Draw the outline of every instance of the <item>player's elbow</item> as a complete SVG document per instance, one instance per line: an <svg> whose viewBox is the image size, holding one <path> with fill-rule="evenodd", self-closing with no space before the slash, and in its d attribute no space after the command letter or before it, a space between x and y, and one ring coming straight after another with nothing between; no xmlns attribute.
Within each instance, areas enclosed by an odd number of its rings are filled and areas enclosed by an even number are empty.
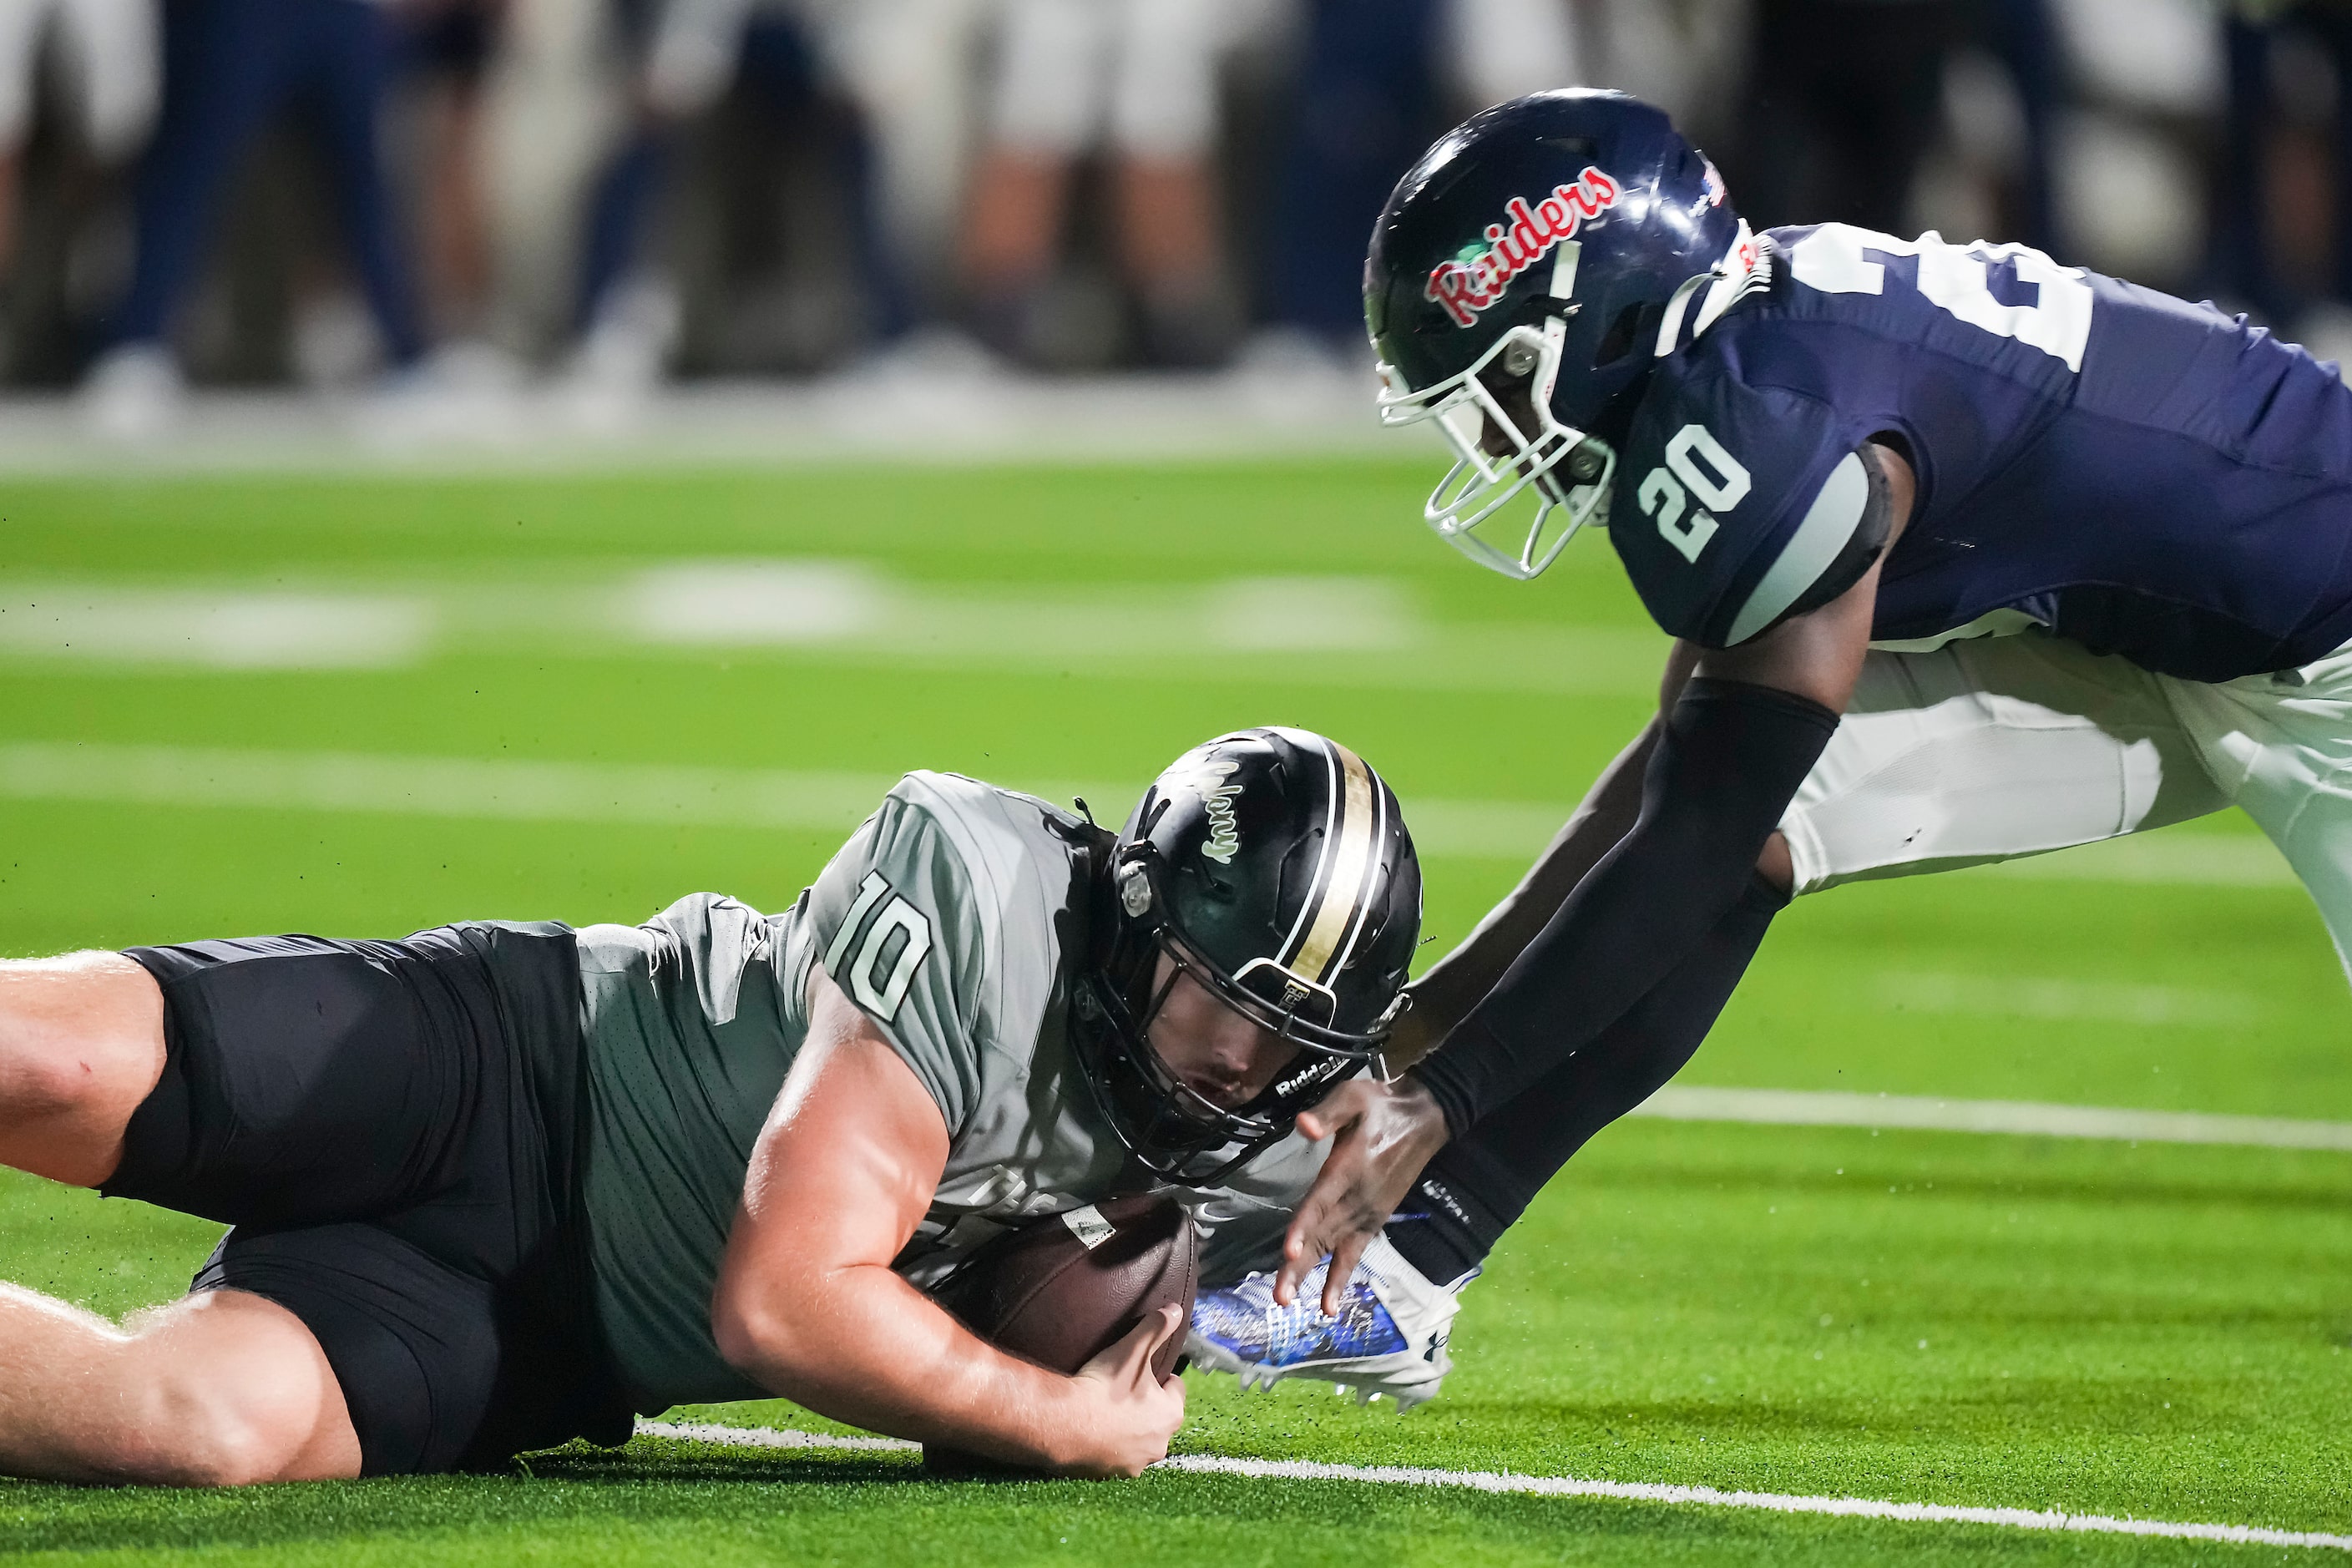
<svg viewBox="0 0 2352 1568"><path fill-rule="evenodd" d="M721 1357L738 1371L759 1374L788 1338L782 1317L768 1301L740 1289L730 1290L722 1286L712 1300L712 1328L714 1342Z"/></svg>
<svg viewBox="0 0 2352 1568"><path fill-rule="evenodd" d="M715 1346L728 1364L782 1394L788 1391L782 1384L796 1383L814 1352L808 1328L814 1314L788 1281L755 1280L724 1278L712 1301L712 1329Z"/></svg>

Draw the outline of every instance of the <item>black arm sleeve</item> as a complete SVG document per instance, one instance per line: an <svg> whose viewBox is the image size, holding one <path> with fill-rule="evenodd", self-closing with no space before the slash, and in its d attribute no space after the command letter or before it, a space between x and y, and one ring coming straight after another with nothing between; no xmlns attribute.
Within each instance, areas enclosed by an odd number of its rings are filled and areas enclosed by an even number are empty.
<svg viewBox="0 0 2352 1568"><path fill-rule="evenodd" d="M1438 1102L1455 1137L1601 1037L1604 1030L1685 959L1748 888L1758 856L1837 726L1838 716L1808 698L1757 685L1700 678L1690 679L1669 718L1645 775L1643 812L1633 829L1590 874L1438 1052L1413 1071Z"/></svg>

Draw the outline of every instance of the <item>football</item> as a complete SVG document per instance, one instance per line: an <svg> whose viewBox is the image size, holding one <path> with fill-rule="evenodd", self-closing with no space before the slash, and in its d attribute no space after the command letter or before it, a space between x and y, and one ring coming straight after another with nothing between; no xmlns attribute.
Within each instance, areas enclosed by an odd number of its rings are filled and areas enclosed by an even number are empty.
<svg viewBox="0 0 2352 1568"><path fill-rule="evenodd" d="M1001 1349L1054 1371L1071 1374L1119 1339L1148 1313L1171 1304L1190 1314L1197 1282L1198 1239L1187 1211L1162 1194L1125 1195L1033 1221L980 1248L932 1291L937 1300L972 1331ZM964 1472L1008 1470L995 1461L933 1446L925 1449L925 1462L935 1468ZM1180 1331L1162 1344L1154 1358L1154 1372L1164 1377L1173 1372L1184 1340Z"/></svg>

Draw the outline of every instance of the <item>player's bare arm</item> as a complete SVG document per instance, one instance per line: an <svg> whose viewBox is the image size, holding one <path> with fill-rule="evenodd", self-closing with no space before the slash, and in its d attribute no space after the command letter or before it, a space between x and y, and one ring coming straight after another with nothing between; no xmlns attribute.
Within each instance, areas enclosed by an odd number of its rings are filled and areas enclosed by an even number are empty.
<svg viewBox="0 0 2352 1568"><path fill-rule="evenodd" d="M1083 1476L1132 1475L1162 1456L1184 1413L1183 1384L1152 1375L1151 1352L1181 1326L1172 1308L1146 1321L1076 1377L1062 1376L1003 1352L976 1336L890 1268L929 1206L950 1152L949 1132L936 1102L863 1013L819 970L812 973L810 1033L755 1149L712 1306L717 1342L729 1361L776 1393L853 1425L971 1450L1006 1462Z"/></svg>
<svg viewBox="0 0 2352 1568"><path fill-rule="evenodd" d="M1489 991L1545 964L1613 915L1606 886L1592 889L1583 924L1565 916L1583 876L1570 881L1566 868L1588 859L1594 870L1617 859L1616 879L1634 890L1659 890L1640 858L1650 837L1711 816L1655 787L1620 842L1595 847L1611 826L1623 821L1635 784L1627 757L1654 753L1659 728L1672 722L1695 679L1790 694L1833 715L1843 710L1867 651L1883 552L1851 587L1825 605L1789 618L1738 647L1710 651L1677 642L1663 684L1661 718L1610 771L1599 802L1589 802L1553 846L1528 882L1560 892L1560 902L1540 921L1517 910L1481 928L1484 948L1469 955L1473 972L1495 971ZM1323 1258L1332 1259L1324 1285L1324 1310L1336 1313L1349 1274L1430 1158L1452 1136L1447 1108L1417 1073L1391 1081L1344 1084L1299 1122L1307 1136L1334 1139L1330 1154L1286 1235L1276 1297L1285 1301ZM1786 890L1786 847L1774 855L1775 820L1803 775L1801 769L1767 788L1745 816L1755 843L1742 854L1743 840L1710 847L1711 858L1726 868L1752 864ZM1914 479L1901 454L1874 442L1863 454L1877 473L1889 548L1908 520ZM1680 955L1670 941L1642 954L1654 969L1628 985L1636 997ZM1675 931L1692 942L1712 923L1717 912L1696 900ZM1738 741L1718 743L1718 765L1738 765ZM1708 780L1688 770L1674 776L1686 791ZM1720 724L1715 714L1702 714L1700 725Z"/></svg>

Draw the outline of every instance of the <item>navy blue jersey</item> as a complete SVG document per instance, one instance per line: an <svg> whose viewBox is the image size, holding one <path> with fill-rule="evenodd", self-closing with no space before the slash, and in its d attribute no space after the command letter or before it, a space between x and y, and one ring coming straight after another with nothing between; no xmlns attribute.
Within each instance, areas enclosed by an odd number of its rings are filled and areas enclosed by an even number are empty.
<svg viewBox="0 0 2352 1568"><path fill-rule="evenodd" d="M1771 231L1769 281L1656 367L1622 451L1610 532L1642 598L1664 630L1712 648L1741 643L1809 601L1862 518L1869 485L1856 448L1887 432L1906 446L1919 485L1911 520L1881 574L1874 638L1932 637L2001 607L2022 610L2061 635L2159 673L2210 682L2310 662L2352 639L2352 392L2305 352L2213 310L2056 263L2022 247L1900 240L1840 224Z"/></svg>

